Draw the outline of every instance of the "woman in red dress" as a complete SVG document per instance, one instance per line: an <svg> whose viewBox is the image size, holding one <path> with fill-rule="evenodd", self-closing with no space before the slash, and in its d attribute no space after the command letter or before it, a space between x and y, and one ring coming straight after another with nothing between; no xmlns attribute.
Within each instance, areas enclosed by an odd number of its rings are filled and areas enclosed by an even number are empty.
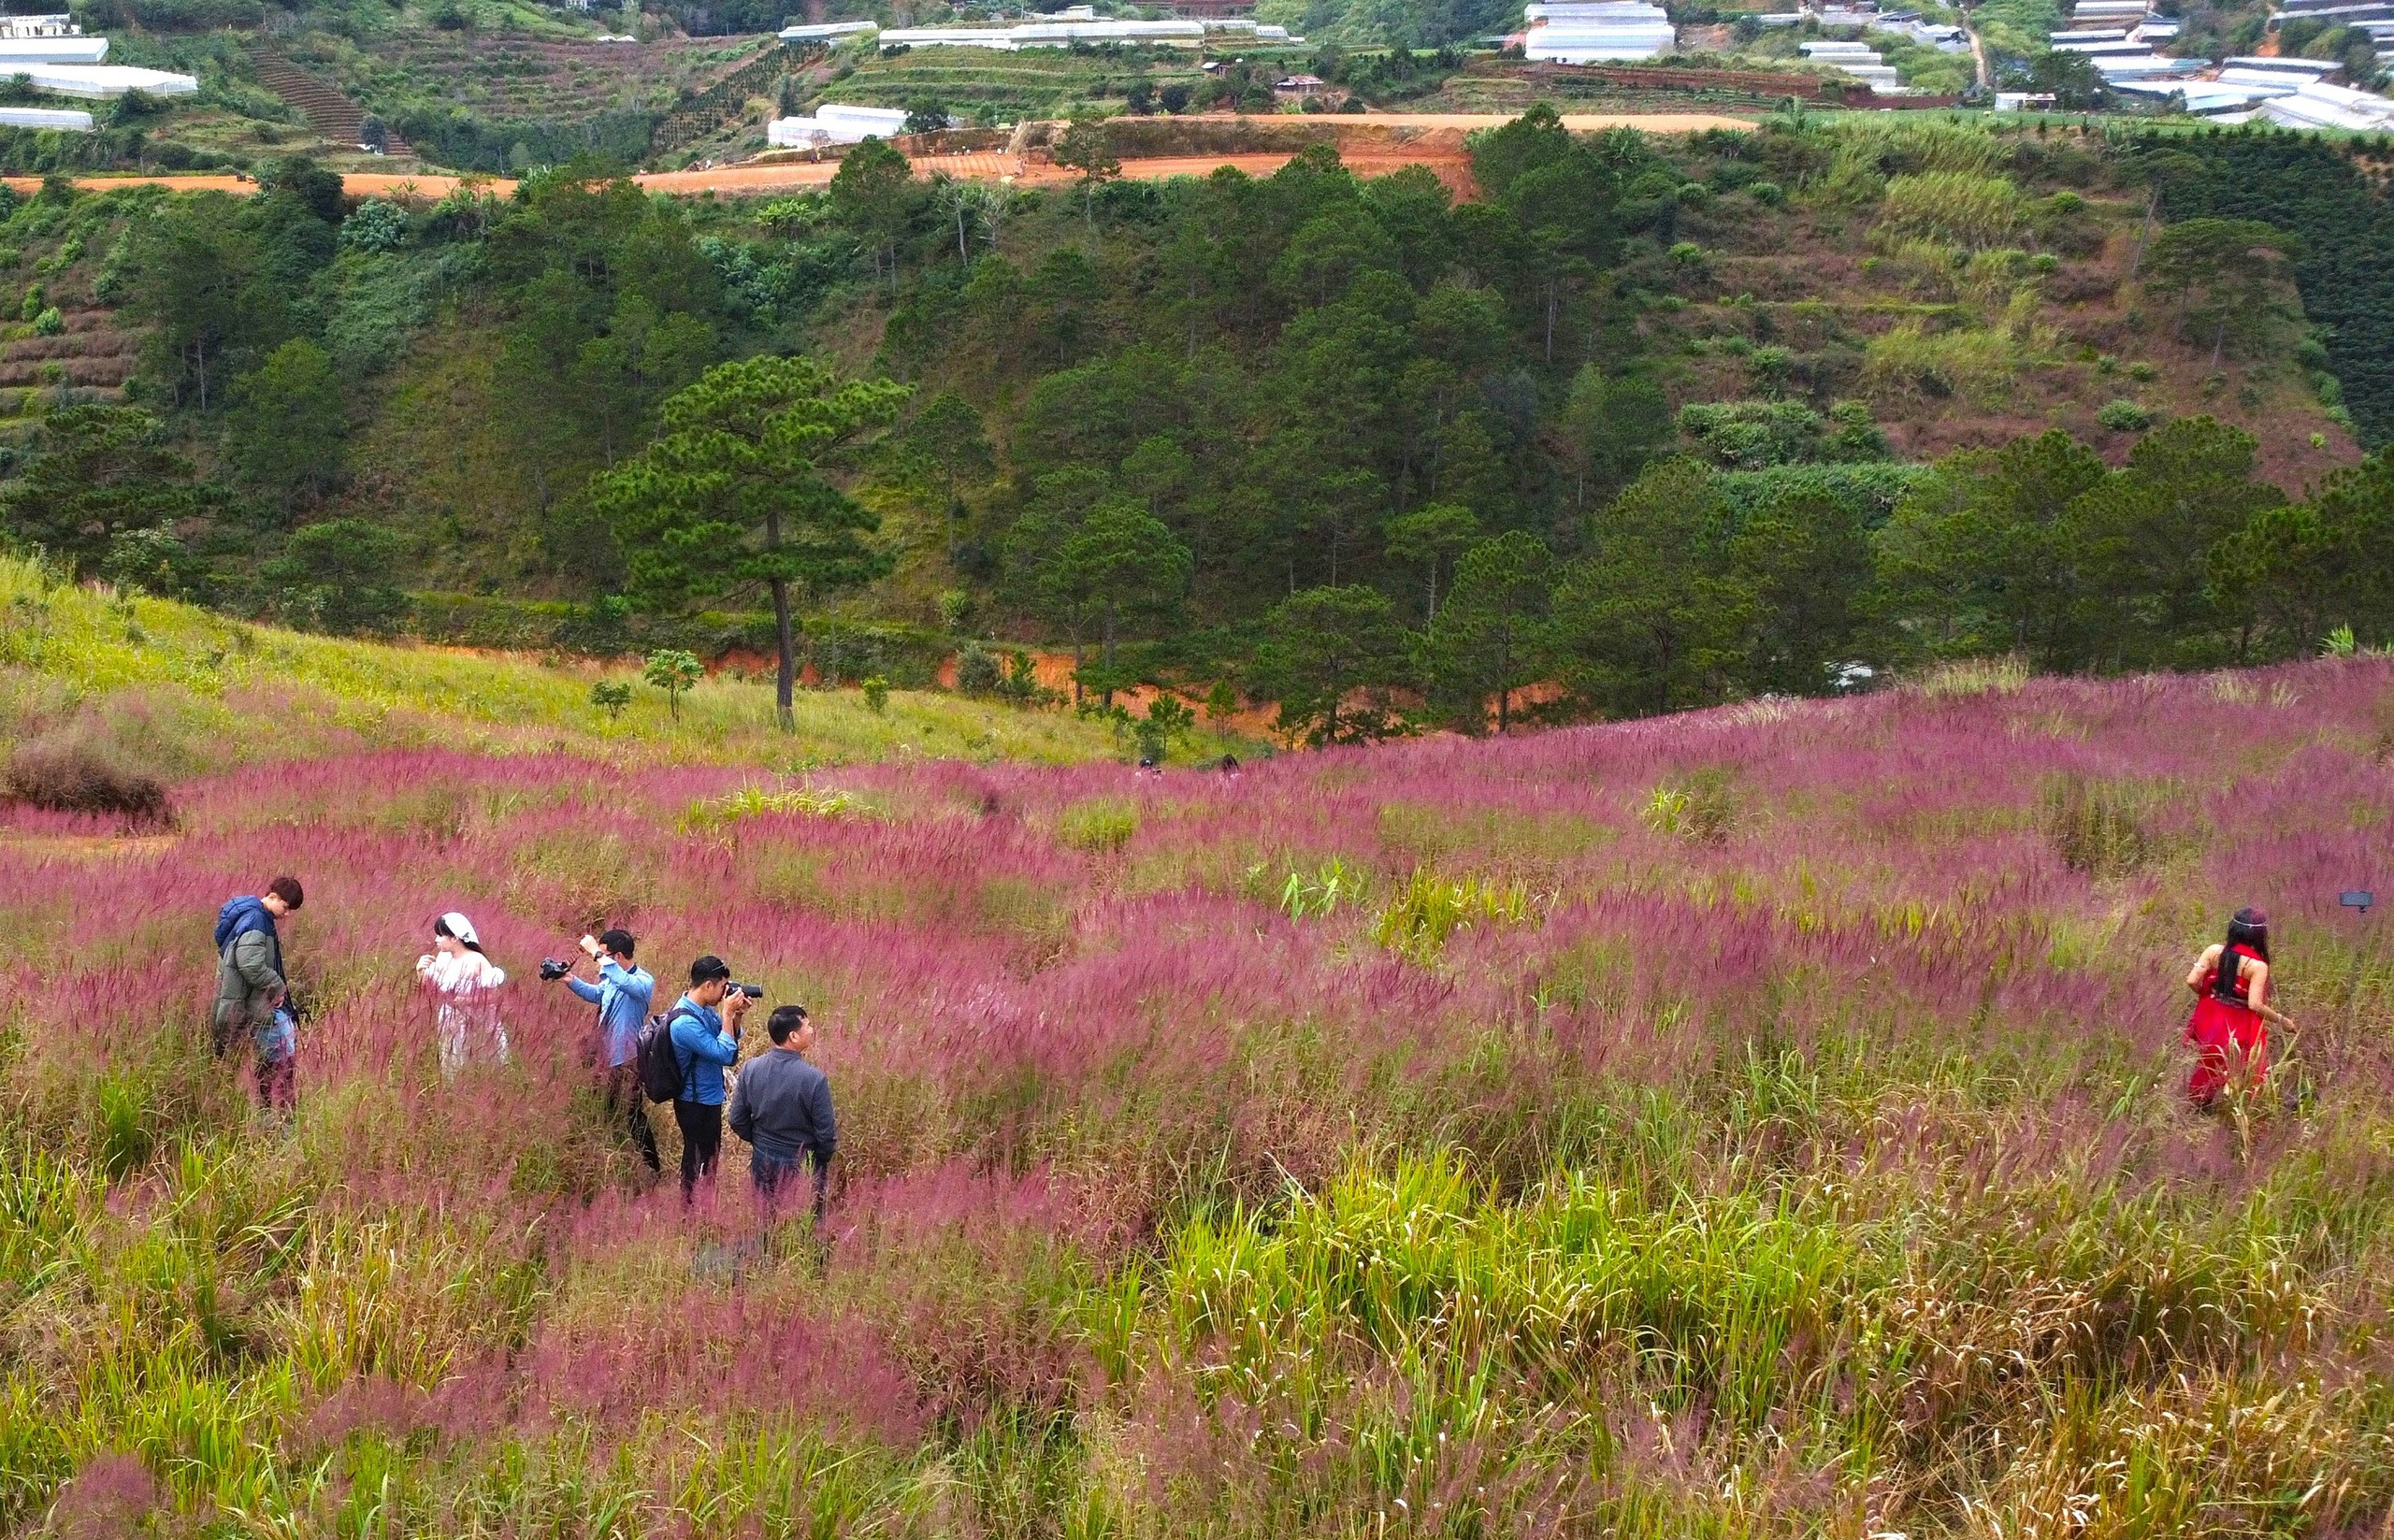
<svg viewBox="0 0 2394 1540"><path fill-rule="evenodd" d="M2292 1030L2293 1023L2269 1003L2271 974L2266 914L2249 906L2235 912L2224 943L2205 948L2187 976L2186 984L2199 1001L2185 1031L2185 1040L2197 1047L2197 1061L2188 1084L2188 1095L2198 1108L2210 1108L2221 1089L2241 1073L2257 1088L2267 1073L2268 1039L2266 1022Z"/></svg>

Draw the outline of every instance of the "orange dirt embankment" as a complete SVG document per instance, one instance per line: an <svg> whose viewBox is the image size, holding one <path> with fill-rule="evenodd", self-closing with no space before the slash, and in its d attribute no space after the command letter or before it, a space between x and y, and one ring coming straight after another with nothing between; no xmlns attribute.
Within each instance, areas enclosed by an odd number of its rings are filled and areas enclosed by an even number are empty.
<svg viewBox="0 0 2394 1540"><path fill-rule="evenodd" d="M1470 191L1466 134L1511 121L1502 114L1414 113L1341 116L1333 122L1345 162L1364 177L1380 175L1412 165L1427 166L1460 194ZM642 174L633 180L650 190L678 194L724 194L738 196L806 190L826 185L838 171L837 162L789 162ZM943 173L963 180L1014 180L1030 186L1076 182L1077 173L1044 162L985 151L962 154L912 157L917 175ZM1288 152L1231 152L1125 159L1123 175L1141 180L1205 175L1228 166L1257 176L1269 175L1292 157ZM1625 126L1663 135L1713 128L1751 128L1749 121L1703 112L1651 114L1565 114L1565 125L1579 133ZM352 195L433 200L460 186L461 178L444 174L347 173L343 184ZM95 190L126 185L155 185L180 192L251 192L255 181L230 173L138 176L95 175L74 178L76 187ZM510 179L488 178L479 183L500 197L512 194L516 183ZM0 178L21 193L38 190L40 178ZM1326 120L1309 117L1304 123L1320 126ZM1250 120L1267 127L1281 120Z"/></svg>

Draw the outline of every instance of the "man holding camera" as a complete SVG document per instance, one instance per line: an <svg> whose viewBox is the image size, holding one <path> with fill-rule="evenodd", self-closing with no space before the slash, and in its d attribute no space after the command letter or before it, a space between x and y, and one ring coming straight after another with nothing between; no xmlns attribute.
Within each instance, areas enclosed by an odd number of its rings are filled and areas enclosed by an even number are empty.
<svg viewBox="0 0 2394 1540"><path fill-rule="evenodd" d="M653 1173L662 1172L659 1153L635 1062L640 1036L655 994L654 976L634 963L635 937L617 927L580 940L580 949L597 965L598 982L592 983L573 975L571 964L545 958L540 968L542 979L561 980L572 994L597 1006L598 1029L597 1060L605 1069L603 1087L607 1112Z"/></svg>
<svg viewBox="0 0 2394 1540"><path fill-rule="evenodd" d="M772 1010L767 1023L774 1049L751 1060L738 1077L730 1098L728 1120L731 1130L752 1144L751 1173L758 1196L770 1203L804 1157L812 1167L813 1212L818 1230L822 1219L829 1166L837 1149L836 1125L828 1077L806 1058L816 1034L804 1006L786 1003Z"/></svg>
<svg viewBox="0 0 2394 1540"><path fill-rule="evenodd" d="M669 1029L682 1077L682 1090L673 1106L683 1141L682 1181L685 1202L690 1200L699 1177L712 1174L719 1159L726 1096L724 1070L739 1059L740 1019L763 992L759 986L731 983L729 967L714 955L706 955L690 965L690 987L676 1002L669 1017Z"/></svg>

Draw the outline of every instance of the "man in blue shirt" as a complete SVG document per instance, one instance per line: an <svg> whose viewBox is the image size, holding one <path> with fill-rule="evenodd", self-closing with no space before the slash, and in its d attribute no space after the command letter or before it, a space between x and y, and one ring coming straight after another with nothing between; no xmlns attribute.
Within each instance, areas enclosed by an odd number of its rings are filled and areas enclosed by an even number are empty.
<svg viewBox="0 0 2394 1540"><path fill-rule="evenodd" d="M682 1182L686 1203L699 1177L712 1174L719 1157L726 1096L724 1070L739 1059L740 1022L755 997L729 989L730 970L719 957L707 954L691 964L690 987L669 1013L670 1030L684 1086L673 1108L683 1140Z"/></svg>
<svg viewBox="0 0 2394 1540"><path fill-rule="evenodd" d="M635 937L618 927L595 937L583 936L579 946L597 965L598 980L594 984L570 974L562 982L575 996L597 1005L598 1059L604 1071L604 1093L608 1115L627 1137L652 1173L662 1171L658 1149L635 1061L640 1033L651 1007L656 984L652 974L634 964Z"/></svg>

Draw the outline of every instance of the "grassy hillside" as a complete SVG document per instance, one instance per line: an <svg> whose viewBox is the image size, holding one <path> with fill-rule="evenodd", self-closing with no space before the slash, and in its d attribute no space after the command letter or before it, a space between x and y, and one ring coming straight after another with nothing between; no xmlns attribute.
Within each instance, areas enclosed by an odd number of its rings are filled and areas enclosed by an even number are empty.
<svg viewBox="0 0 2394 1540"><path fill-rule="evenodd" d="M1120 755L1123 746L1104 728L1060 712L1006 709L933 692L893 690L886 712L873 712L857 691L800 691L794 738L775 730L771 683L724 672L706 679L675 704L625 668L339 640L243 623L175 602L64 585L25 561L0 558L0 734L13 749L42 737L96 741L107 759L168 777L381 746L536 754L561 752L624 761L780 767L844 763L902 755L1047 761ZM630 703L617 714L593 705L592 686L604 681L630 684Z"/></svg>
<svg viewBox="0 0 2394 1540"><path fill-rule="evenodd" d="M2093 684L1981 669L1859 701L1785 703L1519 740L1286 756L1241 776L908 761L817 776L850 805L730 799L753 770L369 745L184 780L170 835L0 813L0 915L24 960L0 985L0 1525L55 1533L148 1531L1273 1536L1393 1533L2325 1536L2373 1532L2394 1509L2387 1366L2394 954L2335 898L2386 870L2394 675L2382 658ZM606 921L628 922L661 977L705 950L817 1016L842 1130L826 1226L752 1209L735 1141L722 1185L688 1209L613 1142L582 1063L588 1012L532 977L534 960ZM295 1118L267 1118L201 1043L214 906L286 868L308 884L284 945L308 998ZM2242 902L2271 912L2278 1001L2300 1025L2263 1084L2202 1115L2182 1104L2186 963ZM442 1081L409 966L444 909L465 909L512 981L498 994L514 1055Z"/></svg>

